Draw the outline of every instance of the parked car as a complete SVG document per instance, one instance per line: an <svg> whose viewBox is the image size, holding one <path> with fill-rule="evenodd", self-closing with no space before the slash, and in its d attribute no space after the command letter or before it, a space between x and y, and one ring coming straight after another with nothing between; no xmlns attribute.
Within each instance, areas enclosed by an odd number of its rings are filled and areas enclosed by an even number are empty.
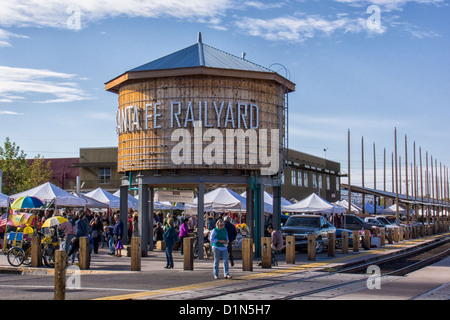
<svg viewBox="0 0 450 320"><path fill-rule="evenodd" d="M396 228L401 227L408 228L410 231L411 233L412 229L411 225L409 225L401 223L401 221L394 216L388 215L379 215L374 217L377 219L388 223L389 223L390 228Z"/></svg>
<svg viewBox="0 0 450 320"><path fill-rule="evenodd" d="M314 233L316 240L316 253L321 253L328 244L328 232L336 233L336 228L327 222L325 218L319 215L291 215L286 223L281 229L283 235L295 235L295 246L297 250L307 248L307 236Z"/></svg>
<svg viewBox="0 0 450 320"><path fill-rule="evenodd" d="M399 227L397 226L399 225L394 225L389 222L390 221L381 216L377 216L375 217L367 217L364 219L366 222L374 224L378 224L380 228L385 228L385 231L393 230Z"/></svg>
<svg viewBox="0 0 450 320"><path fill-rule="evenodd" d="M351 230L363 230L361 229L373 231L372 230L373 227L378 227L380 226L372 223L366 222L359 217L355 215L351 214L346 214L344 215L345 219L344 228Z"/></svg>
<svg viewBox="0 0 450 320"><path fill-rule="evenodd" d="M351 247L353 246L353 243L352 230L340 228L336 228L335 240L337 249L342 249L342 234L345 230L348 234L348 246ZM332 226L330 222L327 222L328 224Z"/></svg>

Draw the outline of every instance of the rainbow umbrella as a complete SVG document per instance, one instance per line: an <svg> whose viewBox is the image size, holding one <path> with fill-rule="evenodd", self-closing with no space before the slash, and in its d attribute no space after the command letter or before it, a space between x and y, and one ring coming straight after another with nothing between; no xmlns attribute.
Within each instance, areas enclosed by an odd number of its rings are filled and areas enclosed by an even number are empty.
<svg viewBox="0 0 450 320"><path fill-rule="evenodd" d="M11 209L16 209L33 208L37 208L42 207L45 205L42 201L35 197L31 196L24 196L15 200L11 205Z"/></svg>
<svg viewBox="0 0 450 320"><path fill-rule="evenodd" d="M34 225L35 221L35 215L30 213L11 213L8 218L8 224L9 226L18 227L25 227L28 225Z"/></svg>

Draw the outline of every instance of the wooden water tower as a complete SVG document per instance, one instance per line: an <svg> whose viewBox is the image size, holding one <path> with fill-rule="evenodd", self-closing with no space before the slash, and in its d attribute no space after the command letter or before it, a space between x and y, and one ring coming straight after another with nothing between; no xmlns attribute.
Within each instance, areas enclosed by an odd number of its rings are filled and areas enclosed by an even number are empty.
<svg viewBox="0 0 450 320"><path fill-rule="evenodd" d="M118 108L116 114L116 129L118 136L118 171L130 178L121 189L125 193L128 186L139 185L140 212L152 212L153 208L146 203L146 199L153 201L153 190L158 187L187 188L198 188L199 229L203 223L203 189L221 186L247 188L247 224L252 226L255 219L257 223L251 233L261 237L262 213L255 213L254 198L256 193L256 211L262 207L264 186L274 187L274 198L279 199L280 177L284 168L287 146L287 94L295 90L295 84L272 70L204 44L199 33L198 42L191 46L128 71L106 83L106 90L118 94Z"/></svg>

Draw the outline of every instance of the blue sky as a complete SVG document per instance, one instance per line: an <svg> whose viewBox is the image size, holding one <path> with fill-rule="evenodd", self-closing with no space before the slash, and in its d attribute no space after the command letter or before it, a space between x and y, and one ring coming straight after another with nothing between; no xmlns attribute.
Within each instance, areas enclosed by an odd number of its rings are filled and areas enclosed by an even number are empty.
<svg viewBox="0 0 450 320"><path fill-rule="evenodd" d="M394 149L394 128L397 127L399 155L404 159L404 136L408 136L408 162L412 162L414 140L417 152L421 145L424 162L426 151L446 167L450 164L450 133L448 129L450 93L450 10L448 1L432 0L237 1L231 0L202 1L158 0L151 1L85 0L64 1L48 0L7 0L0 13L0 139L11 138L31 157L40 154L47 158L78 157L80 147L117 146L115 128L116 94L104 91L104 83L128 70L194 44L197 40L197 33L202 32L204 43L238 56L246 51L246 59L267 67L278 62L289 70L290 80L296 83L296 91L289 96L289 139L291 148L339 162L343 172L347 172L347 130L351 131L352 182L357 184L361 174L361 136L365 142L366 185L373 186L373 142L376 146L378 188L382 188L383 148L387 150L390 171L390 156Z"/></svg>

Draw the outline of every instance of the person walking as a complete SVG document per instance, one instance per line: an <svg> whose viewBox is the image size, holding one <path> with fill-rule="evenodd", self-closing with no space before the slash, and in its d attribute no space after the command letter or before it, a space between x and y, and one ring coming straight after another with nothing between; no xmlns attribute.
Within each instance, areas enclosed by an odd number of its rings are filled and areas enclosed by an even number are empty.
<svg viewBox="0 0 450 320"><path fill-rule="evenodd" d="M63 222L59 227L58 225L58 229L64 231L65 238L64 239L64 249L67 255L70 250L72 242L72 240L76 234L76 230L75 223L76 221L73 216L70 212L67 217L68 217L68 221ZM74 261L74 257L72 257L72 264Z"/></svg>
<svg viewBox="0 0 450 320"><path fill-rule="evenodd" d="M225 228L227 232L229 241L229 245L227 247L229 255L229 258L231 266L234 266L234 261L232 253L232 244L235 239L236 239L237 233L235 225L232 224L231 219L228 215L225 219Z"/></svg>
<svg viewBox="0 0 450 320"><path fill-rule="evenodd" d="M172 269L174 266L172 252L173 252L173 248L175 244L178 240L178 236L176 231L174 227L174 222L173 218L169 218L167 221L168 228L167 229L164 233L163 235L163 239L165 243L166 264L165 268L168 269Z"/></svg>
<svg viewBox="0 0 450 320"><path fill-rule="evenodd" d="M103 227L101 219L99 213L95 213L94 217L91 221L90 224L91 232L91 236L93 239L93 248L94 254L98 254L98 252L99 244L101 240L101 236Z"/></svg>
<svg viewBox="0 0 450 320"><path fill-rule="evenodd" d="M121 221L120 216L121 215L117 214L113 217L115 217L116 224L115 224L113 229L114 241L114 246L117 252L116 252L115 256L121 257L121 251L118 251L117 246L120 239L120 243L122 243L123 234L124 230L124 224L122 220Z"/></svg>
<svg viewBox="0 0 450 320"><path fill-rule="evenodd" d="M180 252L182 256L183 254L183 239L187 237L188 237L188 231L189 233L188 226L188 218L185 218L183 221L183 222L180 227L179 237L180 241Z"/></svg>
<svg viewBox="0 0 450 320"><path fill-rule="evenodd" d="M226 279L230 279L228 261L228 251L227 247L229 244L229 240L227 232L225 228L225 222L222 220L218 220L216 223L216 228L213 229L211 235L211 242L214 258L214 279L218 279L220 258L222 258L223 262L224 272L224 276Z"/></svg>

